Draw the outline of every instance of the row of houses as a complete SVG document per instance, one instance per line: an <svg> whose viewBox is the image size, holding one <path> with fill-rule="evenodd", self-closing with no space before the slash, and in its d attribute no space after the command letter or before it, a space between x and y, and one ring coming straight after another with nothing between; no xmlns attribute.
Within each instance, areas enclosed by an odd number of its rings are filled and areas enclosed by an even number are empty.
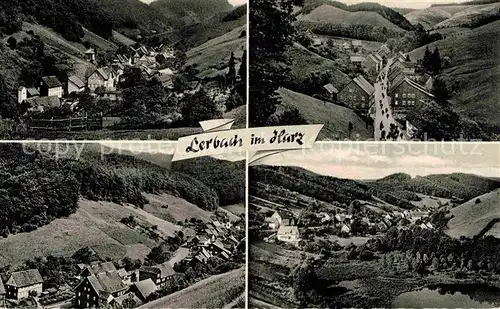
<svg viewBox="0 0 500 309"><path fill-rule="evenodd" d="M264 223L272 230L277 232L267 239L271 240L275 238L280 241L297 244L300 239L300 236L296 220L291 214L284 212L279 213L276 210L270 217L266 217Z"/></svg>

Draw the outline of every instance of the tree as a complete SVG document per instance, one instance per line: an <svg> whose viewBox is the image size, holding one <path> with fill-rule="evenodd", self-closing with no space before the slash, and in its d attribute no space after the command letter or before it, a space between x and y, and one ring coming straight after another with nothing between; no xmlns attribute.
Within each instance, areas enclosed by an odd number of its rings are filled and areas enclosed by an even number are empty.
<svg viewBox="0 0 500 309"><path fill-rule="evenodd" d="M442 64L440 54L438 48L439 47L436 47L433 52L430 58L430 68L432 72L436 74L440 72L441 70Z"/></svg>
<svg viewBox="0 0 500 309"><path fill-rule="evenodd" d="M252 99L249 117L251 127L262 126L267 125L270 117L276 112L276 107L280 102L276 90L284 84L286 70L284 68L282 64L286 61L285 54L285 50L293 44L295 32L293 24L295 17L293 14L294 5L300 5L302 1L298 0L284 0L280 1L258 0L253 0L252 7L249 18L250 22L250 40L252 48L250 50L250 96Z"/></svg>
<svg viewBox="0 0 500 309"><path fill-rule="evenodd" d="M427 140L432 139L440 141L449 141L458 138L461 130L459 126L460 120L459 115L448 106L442 106L433 102L428 102L417 108L410 110L407 116L407 120L417 128L414 137L422 140L427 139Z"/></svg>
<svg viewBox="0 0 500 309"><path fill-rule="evenodd" d="M442 106L449 106L448 101L451 97L450 92L448 89L447 85L442 78L438 77L435 77L434 80L432 87L434 88L432 90L435 97L437 103Z"/></svg>
<svg viewBox="0 0 500 309"><path fill-rule="evenodd" d="M353 126L352 122L349 121L348 126L348 133L349 131L348 136L348 138L351 139L352 129L353 131Z"/></svg>
<svg viewBox="0 0 500 309"><path fill-rule="evenodd" d="M431 58L432 56L428 46L426 46L426 51L425 49L424 55L422 61L423 68L428 71L431 71L432 66L431 63Z"/></svg>
<svg viewBox="0 0 500 309"><path fill-rule="evenodd" d="M208 97L205 91L201 90L193 94L189 94L184 97L181 102L181 112L183 119L184 125L189 126L198 126L200 121L208 120L213 119L220 118L222 115L221 111L219 110L215 101Z"/></svg>
<svg viewBox="0 0 500 309"><path fill-rule="evenodd" d="M16 50L17 44L17 40L13 37L11 35L7 41L7 43L10 49L14 50L15 48Z"/></svg>
<svg viewBox="0 0 500 309"><path fill-rule="evenodd" d="M153 248L151 251L146 257L150 265L160 264L164 262L168 259L168 255L164 250L162 246L161 245Z"/></svg>
<svg viewBox="0 0 500 309"><path fill-rule="evenodd" d="M236 79L235 56L234 58L234 52L231 52L231 53L228 66L228 70L227 79L229 84L232 85L233 85Z"/></svg>
<svg viewBox="0 0 500 309"><path fill-rule="evenodd" d="M308 121L305 119L297 108L293 108L291 109L285 110L282 114L278 116L278 122L276 125L282 126L295 125L299 125L308 124Z"/></svg>

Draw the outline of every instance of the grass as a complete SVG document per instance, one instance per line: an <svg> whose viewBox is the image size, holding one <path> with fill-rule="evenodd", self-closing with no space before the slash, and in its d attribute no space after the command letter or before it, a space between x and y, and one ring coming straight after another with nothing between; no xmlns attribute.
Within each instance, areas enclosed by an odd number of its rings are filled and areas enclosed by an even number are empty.
<svg viewBox="0 0 500 309"><path fill-rule="evenodd" d="M389 30L400 32L405 32L400 27L385 18L377 12L364 11L356 12L350 12L327 4L323 4L302 17L303 20L318 22L332 22L342 24L353 25L364 24L364 25L368 24L375 27L384 27Z"/></svg>
<svg viewBox="0 0 500 309"><path fill-rule="evenodd" d="M423 25L425 29L430 29L435 25L439 23L444 21L453 15L443 10L439 7L430 7L423 10L419 10L413 11L403 16L407 19L413 24L419 23Z"/></svg>
<svg viewBox="0 0 500 309"><path fill-rule="evenodd" d="M297 108L305 119L311 124L324 124L323 129L319 132L318 140L327 140L348 139L348 125L350 121L353 125L353 130L351 136L354 139L359 133L359 140L365 140L372 137L372 132L366 128L365 122L351 109L323 101L317 99L306 95L283 88L279 90L281 101L281 109L293 108Z"/></svg>
<svg viewBox="0 0 500 309"><path fill-rule="evenodd" d="M241 33L246 30L246 26L240 26L227 33L212 39L200 45L189 50L186 54L188 58L187 65L194 65L199 71L201 76L206 73L215 70L219 71L227 67L231 52L234 52L235 58L241 58L246 47L246 36L240 37Z"/></svg>
<svg viewBox="0 0 500 309"><path fill-rule="evenodd" d="M500 41L496 38L500 37L500 21L496 21L458 36L454 36L432 43L428 45L431 50L438 46L441 58L449 57L451 61L451 66L444 69L441 76L447 83L455 85L452 99L455 109L461 114L481 123L485 131L500 133L500 115L496 108L500 99L498 88L500 81L500 73L498 57L498 50L500 50ZM422 58L425 46L411 52L410 56L413 61Z"/></svg>
<svg viewBox="0 0 500 309"><path fill-rule="evenodd" d="M137 43L135 41L125 36L117 31L113 30L112 33L113 40L119 44L126 46L136 45L135 44Z"/></svg>
<svg viewBox="0 0 500 309"><path fill-rule="evenodd" d="M84 36L82 40L90 43L94 46L97 46L98 49L106 51L114 51L118 49L117 45L105 39L85 28L83 28L84 32Z"/></svg>
<svg viewBox="0 0 500 309"><path fill-rule="evenodd" d="M193 204L186 201L186 200L167 194L156 195L152 194L144 194L149 203L150 204L145 205L144 210L163 220L174 222L183 221L187 219L194 218L207 222L211 221L210 219L213 214L211 212L204 210ZM163 206L168 206L168 208L163 208Z"/></svg>
<svg viewBox="0 0 500 309"><path fill-rule="evenodd" d="M139 309L154 308L222 308L226 305L231 303L238 298L245 289L245 270L241 268L222 274L213 276L198 282L190 287L154 301L138 307Z"/></svg>
<svg viewBox="0 0 500 309"><path fill-rule="evenodd" d="M237 216L242 215L240 214L245 214L245 204L243 203L238 204L225 206L221 207Z"/></svg>
<svg viewBox="0 0 500 309"><path fill-rule="evenodd" d="M500 208L497 207L500 200L500 189L474 198L461 205L454 208L450 211L451 220L448 223L446 234L457 239L461 236L472 237L478 234L491 220L500 218ZM477 199L481 200L477 205L476 202ZM494 231L498 231L496 227L495 227Z"/></svg>
<svg viewBox="0 0 500 309"><path fill-rule="evenodd" d="M464 26L467 27L475 27L484 20L488 18L496 16L499 17L500 3L494 3L493 4L479 5L470 6L454 14L449 18L439 23L434 26L435 28Z"/></svg>
<svg viewBox="0 0 500 309"><path fill-rule="evenodd" d="M147 222L146 218L139 215L131 209L113 203L82 200L77 211L69 217L57 219L48 224L29 233L21 233L0 239L0 265L20 265L25 260L40 256L54 255L59 256L70 256L82 247L89 246L96 250L101 258L120 259L127 255L133 258L144 258L157 243L146 236L118 222L125 216L134 215L139 221Z"/></svg>

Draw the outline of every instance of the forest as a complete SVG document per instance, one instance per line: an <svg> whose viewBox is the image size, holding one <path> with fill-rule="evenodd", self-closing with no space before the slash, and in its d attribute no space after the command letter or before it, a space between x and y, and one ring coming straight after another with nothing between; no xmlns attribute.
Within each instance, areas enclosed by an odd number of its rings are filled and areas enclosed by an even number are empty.
<svg viewBox="0 0 500 309"><path fill-rule="evenodd" d="M68 216L77 210L79 197L94 200L103 200L118 203L130 203L142 208L147 202L141 192L154 193L168 193L185 199L203 209L213 211L219 206L219 193L224 203L243 203L244 175L231 172L239 169L239 164L222 163L233 176L198 176L204 169L211 170L213 174L224 174L213 171L218 165L216 159L201 168L196 167L200 162L188 161L181 163L187 172L182 169L175 169L170 172L165 168L127 155L109 154L102 157L97 153L91 152L85 154L78 160L68 158L56 160L53 155L36 151L24 152L21 144L0 145L0 160L2 168L0 170L1 203L0 212L0 236L22 232L29 232L58 218Z"/></svg>

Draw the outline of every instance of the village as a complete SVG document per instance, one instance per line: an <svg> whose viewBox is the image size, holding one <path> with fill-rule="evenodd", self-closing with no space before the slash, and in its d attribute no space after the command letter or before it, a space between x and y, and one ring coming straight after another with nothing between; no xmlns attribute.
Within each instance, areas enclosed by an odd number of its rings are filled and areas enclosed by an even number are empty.
<svg viewBox="0 0 500 309"><path fill-rule="evenodd" d="M116 261L102 260L90 247L82 248L70 259L60 258L59 263L57 257L38 258L41 264L58 263L57 268L49 271L56 272L57 276L47 275L46 266L32 269L33 264L28 263L17 271L5 271L4 264L0 269L4 269L3 273L0 272L0 307L22 307L31 306L35 308L134 308L178 291L212 275L236 268L244 262L244 249L245 227L244 220L214 215L213 221L205 222L196 219L185 222L183 231L178 232L175 237L166 238L162 247L153 248L147 261L132 261L128 258ZM131 228L144 229L131 217L126 217L121 222ZM164 237L153 229L148 231L154 238ZM171 256L168 260L155 264L167 256ZM174 250L168 254L164 250ZM65 280L54 280L61 277ZM85 259L86 263L78 263Z"/></svg>
<svg viewBox="0 0 500 309"><path fill-rule="evenodd" d="M390 47L386 44L379 45L372 42L355 39L320 37L308 30L304 34L309 38L310 45L309 49L316 52L328 50L335 52L338 57L347 61L350 69L350 79L347 83L337 78L323 85L322 92L317 94L318 98L346 107L354 111L366 124L366 128L373 128L375 140L407 140L414 137L415 128L413 124L406 119L409 111L417 106L436 101L434 79L432 72L424 67L429 59L410 59L409 55ZM438 57L439 67L449 65L451 60L447 57L439 58L439 51L429 51L429 57L434 54ZM382 89L376 89L379 83Z"/></svg>
<svg viewBox="0 0 500 309"><path fill-rule="evenodd" d="M281 202L277 203L253 196L254 203L260 210L263 220L260 224L262 228L265 242L273 243L277 242L285 245L289 248L294 248L304 250L313 242L318 239L322 239L329 243L339 245L343 247L352 244L361 244L378 235L384 235L390 228L405 229L417 226L423 229L434 230L435 226L431 223L430 217L436 209L426 205L415 207L411 209L387 209L371 201L354 200L348 205L342 205L338 203L330 204L316 200L312 201L299 196L292 198L288 197ZM444 202L438 201L444 205L453 204L452 200Z"/></svg>
<svg viewBox="0 0 500 309"><path fill-rule="evenodd" d="M236 59L233 52L226 55L232 64L234 78L229 81L228 70L218 70L202 77L196 77L196 67L184 68L185 55L174 49L164 44L152 47L137 43L134 45L114 51L112 57L108 54L103 56L96 48L89 48L85 53L85 61L90 64L85 71L75 70L69 73L66 80L61 80L56 76L43 76L38 87L28 87L21 84L18 89L17 100L21 111L25 111L24 117L27 119L28 129L37 131L56 130L70 131L89 130L99 130L105 127L115 125L120 119L120 105L123 100L123 89L122 84L125 80L127 73L138 71L144 80L159 83L168 94L170 100L180 101L185 95L193 95L202 91L225 112L225 103L237 78L236 69ZM170 125L181 118L178 110L166 115L165 125ZM91 99L96 101L103 108L89 108L87 100L89 95ZM182 86L176 87L175 79L182 80ZM179 72L185 69L190 73ZM227 63L219 65L226 67Z"/></svg>

